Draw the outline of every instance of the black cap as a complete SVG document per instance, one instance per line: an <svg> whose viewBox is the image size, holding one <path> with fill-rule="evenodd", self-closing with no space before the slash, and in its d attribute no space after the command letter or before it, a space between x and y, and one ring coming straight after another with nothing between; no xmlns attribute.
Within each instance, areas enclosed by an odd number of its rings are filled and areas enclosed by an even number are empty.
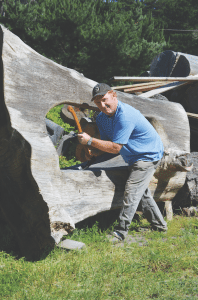
<svg viewBox="0 0 198 300"><path fill-rule="evenodd" d="M92 97L91 101L93 101L95 97L100 95L104 95L109 91L113 89L108 85L104 83L99 83L93 88Z"/></svg>

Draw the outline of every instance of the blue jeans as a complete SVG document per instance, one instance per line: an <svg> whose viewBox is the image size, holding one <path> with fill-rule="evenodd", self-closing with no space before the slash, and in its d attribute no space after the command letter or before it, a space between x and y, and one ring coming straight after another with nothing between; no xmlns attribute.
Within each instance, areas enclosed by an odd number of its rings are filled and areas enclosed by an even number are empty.
<svg viewBox="0 0 198 300"><path fill-rule="evenodd" d="M148 187L152 177L158 165L158 161L153 162L140 160L140 161L135 162L132 166L128 166L130 171L128 179L125 186L125 190L122 209L121 210L118 221L119 221L119 225L115 227L115 231L119 232L121 234L126 237L131 222L137 209L139 204L141 205L143 214L156 230L157 229L165 231L167 230L167 224L164 220L162 215L155 201L152 196L150 191Z"/></svg>

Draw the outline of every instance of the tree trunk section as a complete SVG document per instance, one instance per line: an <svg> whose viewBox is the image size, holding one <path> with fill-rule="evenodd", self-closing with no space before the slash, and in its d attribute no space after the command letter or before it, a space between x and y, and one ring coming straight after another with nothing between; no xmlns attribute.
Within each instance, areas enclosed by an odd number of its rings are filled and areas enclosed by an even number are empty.
<svg viewBox="0 0 198 300"><path fill-rule="evenodd" d="M100 212L121 206L127 173L126 166L121 169L123 162L119 162L117 170L111 166L105 168L105 163L97 169L81 170L60 170L58 155L54 146L48 135L45 122L45 116L50 109L58 104L70 102L81 103L86 102L92 105L91 94L96 82L86 78L77 72L62 66L42 56L25 44L16 36L1 25L0 36L2 55L0 74L0 81L1 87L0 96L0 208L6 221L10 226L16 237L23 255L28 259L37 259L42 251L48 247L53 247L55 243L59 243L61 239L70 229L75 227L75 223ZM188 119L183 107L179 104L152 99L147 99L118 92L118 99L133 106L146 116L161 135L167 154L163 162L154 175L150 185L153 194L156 201L170 200L174 197L185 182L187 166L184 157L190 150L190 136Z"/></svg>
<svg viewBox="0 0 198 300"><path fill-rule="evenodd" d="M170 50L166 50L155 57L151 63L149 72L149 76L152 77L186 77L190 75L197 75L198 73L198 57L193 55L186 54L179 52L175 52Z"/></svg>

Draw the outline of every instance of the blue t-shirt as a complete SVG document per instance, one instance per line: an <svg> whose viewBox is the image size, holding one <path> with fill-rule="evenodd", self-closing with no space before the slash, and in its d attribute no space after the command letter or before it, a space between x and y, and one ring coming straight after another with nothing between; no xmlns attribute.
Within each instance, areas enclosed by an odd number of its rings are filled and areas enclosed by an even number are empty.
<svg viewBox="0 0 198 300"><path fill-rule="evenodd" d="M114 115L110 117L105 114L101 112L96 118L96 122L100 132L100 136L102 140L109 140L115 143L122 144L124 145L120 151L120 153L126 163L130 165L139 160L150 161L157 161L161 159L163 155L164 149L163 144L160 137L154 128L144 116L137 110L131 106L122 102L118 101L117 109Z"/></svg>

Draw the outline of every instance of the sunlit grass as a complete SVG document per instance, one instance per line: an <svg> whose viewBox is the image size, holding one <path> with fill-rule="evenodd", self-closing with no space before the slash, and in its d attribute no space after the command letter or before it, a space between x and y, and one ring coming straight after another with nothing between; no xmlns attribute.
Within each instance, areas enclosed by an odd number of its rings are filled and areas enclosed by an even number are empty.
<svg viewBox="0 0 198 300"><path fill-rule="evenodd" d="M73 251L67 251L63 249L56 248L44 259L37 262L27 262L22 258L17 260L15 256L2 251L0 254L0 295L1 299L98 299L191 299L197 299L198 295L198 269L197 250L198 242L197 238L198 232L198 222L197 218L187 218L180 216L176 216L172 222L169 222L169 230L167 234L149 231L143 234L147 242L146 246L141 246L137 243L127 244L126 242L123 247L118 247L110 243L106 236L111 226L105 230L101 230L100 225L96 223L95 225L76 229L68 238L84 242L87 246L81 250ZM134 230L132 223L130 234L135 235L141 235ZM141 225L146 223L143 218Z"/></svg>

